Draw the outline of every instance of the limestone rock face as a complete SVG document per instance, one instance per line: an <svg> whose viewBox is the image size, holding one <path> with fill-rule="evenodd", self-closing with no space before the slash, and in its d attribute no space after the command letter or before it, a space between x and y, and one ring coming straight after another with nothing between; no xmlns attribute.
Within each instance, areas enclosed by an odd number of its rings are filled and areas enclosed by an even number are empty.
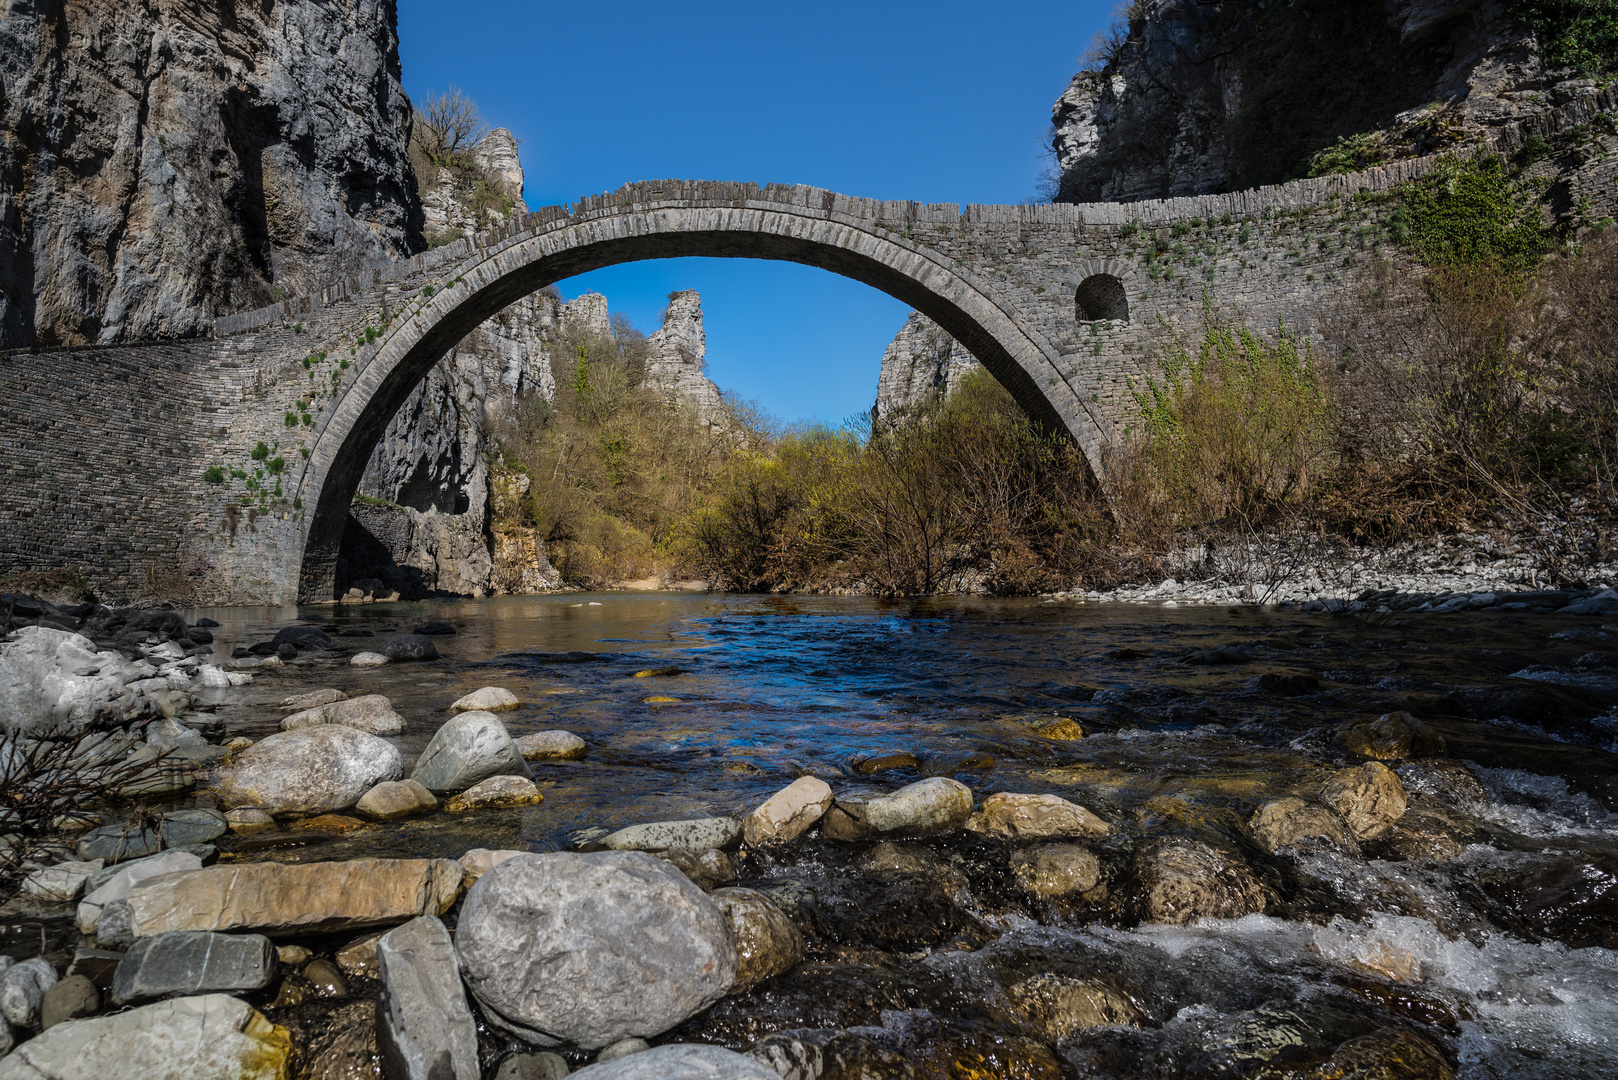
<svg viewBox="0 0 1618 1080"><path fill-rule="evenodd" d="M420 246L420 210L407 153L411 109L401 85L394 4L381 0L334 5L301 0L196 5L164 0L134 6L92 0L78 4L11 4L0 26L0 218L0 348L98 342L207 333L216 314L269 303L272 287L300 293L385 258L406 255Z"/></svg>
<svg viewBox="0 0 1618 1080"><path fill-rule="evenodd" d="M935 323L919 312L912 312L903 327L884 352L878 383L877 399L872 411L873 422L896 427L905 417L949 396L967 375L982 368L976 358Z"/></svg>
<svg viewBox="0 0 1618 1080"><path fill-rule="evenodd" d="M258 807L272 813L321 813L353 806L369 789L384 781L401 779L404 764L398 750L381 738L339 724L321 724L269 736L240 754L233 764L221 772L214 788L221 804L229 808L240 806Z"/></svg>
<svg viewBox="0 0 1618 1080"><path fill-rule="evenodd" d="M1310 155L1345 136L1385 130L1392 157L1426 152L1418 134L1434 121L1426 106L1444 102L1444 127L1474 141L1490 130L1564 102L1581 90L1562 73L1546 71L1529 46L1532 36L1494 0L1390 0L1384 5L1233 5L1200 0L1157 0L1134 19L1111 57L1078 74L1052 108L1053 144L1059 171L1058 202L1129 201L1222 191L1304 175Z"/></svg>
<svg viewBox="0 0 1618 1080"><path fill-rule="evenodd" d="M720 907L673 867L640 852L606 852L584 855L553 853L513 858L486 872L467 895L454 936L465 980L491 1021L535 1044L567 1042L595 1050L629 1037L654 1037L711 1005L729 990L737 974L737 955L729 926ZM650 1052L623 1060L623 1064L650 1056Z"/></svg>
<svg viewBox="0 0 1618 1080"><path fill-rule="evenodd" d="M423 915L440 916L454 903L462 882L462 869L453 861L441 859L378 859L304 864L255 863L212 867L150 879L127 895L131 935L137 939L175 930L227 932L256 930L267 934L335 932L393 923Z"/></svg>
<svg viewBox="0 0 1618 1080"><path fill-rule="evenodd" d="M706 341L700 295L696 290L684 290L670 296L662 327L647 338L650 351L646 364L645 385L660 391L670 401L695 407L701 417L711 425L723 426L725 411L719 389L704 373L706 362Z"/></svg>

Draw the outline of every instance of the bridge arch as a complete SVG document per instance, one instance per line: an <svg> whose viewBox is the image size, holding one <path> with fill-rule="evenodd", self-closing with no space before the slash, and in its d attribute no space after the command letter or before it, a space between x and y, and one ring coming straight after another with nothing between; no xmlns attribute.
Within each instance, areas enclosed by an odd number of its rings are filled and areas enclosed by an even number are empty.
<svg viewBox="0 0 1618 1080"><path fill-rule="evenodd" d="M974 354L1034 419L1073 436L1099 480L1105 427L1063 373L1060 354L1040 329L1038 319L1023 315L1002 290L953 259L912 240L906 222L881 222L839 211L832 194L795 188L827 199L781 200L777 191L756 198L664 200L663 185L641 184L599 200L592 214L537 211L515 226L474 241L471 253L409 299L319 425L295 490L304 508L299 595L304 601L332 598L336 560L351 503L367 461L393 415L441 357L481 323L517 299L566 278L620 263L673 257L746 257L796 262L828 270L877 288L925 314Z"/></svg>

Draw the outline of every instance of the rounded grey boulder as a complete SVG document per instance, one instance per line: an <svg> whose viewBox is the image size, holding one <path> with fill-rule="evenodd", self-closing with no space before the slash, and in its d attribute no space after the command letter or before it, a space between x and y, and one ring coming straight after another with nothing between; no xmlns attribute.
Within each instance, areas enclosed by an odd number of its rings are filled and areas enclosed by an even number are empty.
<svg viewBox="0 0 1618 1080"><path fill-rule="evenodd" d="M755 1059L715 1046L692 1044L672 1044L591 1065L571 1075L579 1080L780 1080L779 1075Z"/></svg>
<svg viewBox="0 0 1618 1080"><path fill-rule="evenodd" d="M508 775L530 778L532 773L503 723L490 712L473 711L459 714L448 721L437 731L419 759L411 778L434 792L463 791L490 777Z"/></svg>
<svg viewBox="0 0 1618 1080"><path fill-rule="evenodd" d="M730 928L720 907L674 867L639 852L606 852L591 854L547 853L512 858L485 873L467 895L454 938L464 978L492 1022L537 1045L573 1044L593 1051L630 1037L653 1037L712 1005L731 989L739 961ZM686 1075L652 1071L643 1075Z"/></svg>
<svg viewBox="0 0 1618 1080"><path fill-rule="evenodd" d="M215 784L219 802L227 809L244 806L261 808L271 813L323 813L352 806L369 790L384 781L400 779L404 768L399 750L381 738L342 725L319 725L270 735L241 753L233 765L223 770Z"/></svg>
<svg viewBox="0 0 1618 1080"><path fill-rule="evenodd" d="M383 646L381 653L391 661L421 661L439 659L439 654L435 644L429 637L419 634L407 634L393 637Z"/></svg>

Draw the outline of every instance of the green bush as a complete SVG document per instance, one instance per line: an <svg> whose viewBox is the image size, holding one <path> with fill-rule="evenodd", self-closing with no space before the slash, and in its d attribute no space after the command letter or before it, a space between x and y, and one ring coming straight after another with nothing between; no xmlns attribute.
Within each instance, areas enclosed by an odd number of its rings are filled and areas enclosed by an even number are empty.
<svg viewBox="0 0 1618 1080"><path fill-rule="evenodd" d="M1513 16L1533 31L1537 39L1541 57L1551 67L1570 67L1593 75L1618 70L1618 0L1507 0L1506 7Z"/></svg>
<svg viewBox="0 0 1618 1080"><path fill-rule="evenodd" d="M1438 266L1492 265L1515 274L1531 269L1549 249L1552 238L1530 193L1513 180L1500 158L1490 153L1469 157L1453 157L1445 160L1432 174L1405 187L1390 225L1396 239L1410 247L1425 262Z"/></svg>
<svg viewBox="0 0 1618 1080"><path fill-rule="evenodd" d="M222 484L225 477L224 470L218 466L210 466L204 470L203 477L206 482L212 484Z"/></svg>
<svg viewBox="0 0 1618 1080"><path fill-rule="evenodd" d="M263 461L267 459L271 450L266 443L259 441L249 456L256 461Z"/></svg>

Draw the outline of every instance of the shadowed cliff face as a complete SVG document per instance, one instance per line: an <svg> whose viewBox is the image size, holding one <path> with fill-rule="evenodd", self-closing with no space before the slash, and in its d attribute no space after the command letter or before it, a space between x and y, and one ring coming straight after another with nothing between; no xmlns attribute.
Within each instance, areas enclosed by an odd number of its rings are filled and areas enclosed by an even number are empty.
<svg viewBox="0 0 1618 1080"><path fill-rule="evenodd" d="M388 255L404 255L420 246L421 214L407 155L411 110L401 86L393 0L225 0L221 3L12 0L0 26L0 346L93 343L205 332L215 315L268 302L278 292L304 291Z"/></svg>
<svg viewBox="0 0 1618 1080"><path fill-rule="evenodd" d="M1053 108L1053 145L1061 172L1058 201L1122 201L1213 193L1307 176L1312 156L1343 137L1395 128L1402 154L1419 154L1464 142L1494 127L1562 102L1573 82L1543 69L1533 55L1530 34L1509 16L1500 0L1298 0L1282 5L1254 0L1150 0L1134 5L1128 36L1104 68L1079 73Z"/></svg>

